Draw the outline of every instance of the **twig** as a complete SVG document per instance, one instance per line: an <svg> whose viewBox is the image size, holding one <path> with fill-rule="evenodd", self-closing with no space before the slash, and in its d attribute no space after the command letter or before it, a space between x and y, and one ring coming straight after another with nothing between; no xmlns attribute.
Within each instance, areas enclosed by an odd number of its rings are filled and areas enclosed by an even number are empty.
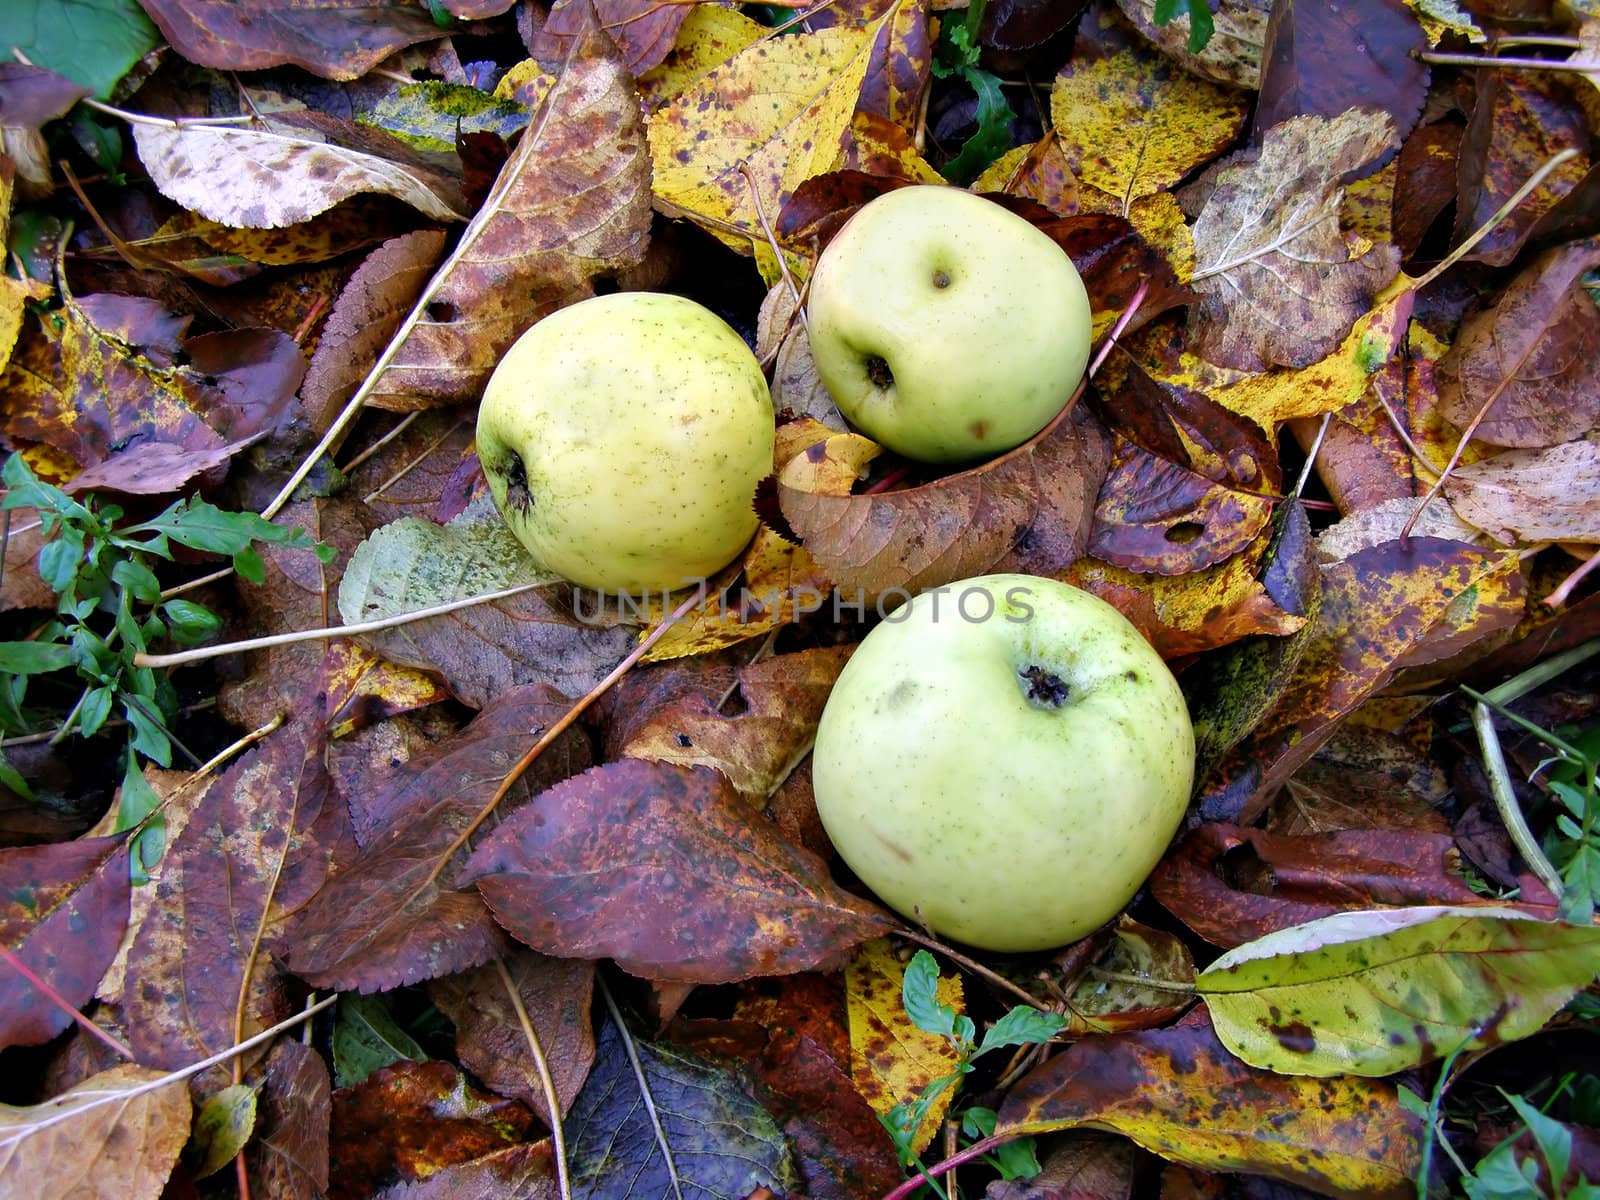
<svg viewBox="0 0 1600 1200"><path fill-rule="evenodd" d="M1017 1137L1025 1135L1020 1133L996 1134L979 1140L941 1162L926 1170L927 1174L940 1174L949 1172L957 1167L987 1154ZM884 1195L883 1200L905 1200L926 1182L920 1175L908 1179Z"/></svg>
<svg viewBox="0 0 1600 1200"><path fill-rule="evenodd" d="M543 1048L521 995L502 957L496 957L495 965L517 1015L538 1073L550 1114L550 1125L561 1200L571 1200L560 1098L556 1089Z"/></svg>
<svg viewBox="0 0 1600 1200"><path fill-rule="evenodd" d="M596 976L603 999L617 1028L638 1083L643 1104L653 1128L677 1200L683 1200L681 1184L670 1146L632 1037L627 1028L619 1008L603 977Z"/></svg>
<svg viewBox="0 0 1600 1200"><path fill-rule="evenodd" d="M1054 1012L1047 1005L1015 983L984 965L926 934L909 928L891 930L891 936L898 936L917 943L937 952L1000 989L1009 992L1029 1006L1044 1012Z"/></svg>
<svg viewBox="0 0 1600 1200"><path fill-rule="evenodd" d="M1157 991L1163 991L1192 996L1198 994L1195 984L1176 980L1157 979L1134 973L1114 971L1090 965L1087 970L1088 974L1105 981L1121 983Z"/></svg>
<svg viewBox="0 0 1600 1200"><path fill-rule="evenodd" d="M1596 549L1590 557L1569 574L1551 593L1544 598L1543 603L1552 608L1557 608L1566 604L1572 593L1586 577L1600 565L1600 549Z"/></svg>
<svg viewBox="0 0 1600 1200"><path fill-rule="evenodd" d="M52 986L28 967L11 948L0 943L0 958L16 970L32 986L68 1015L88 1034L96 1038L122 1057L132 1061L136 1058L133 1051L90 1020Z"/></svg>
<svg viewBox="0 0 1600 1200"><path fill-rule="evenodd" d="M436 438L415 457L403 465L386 479L376 488L363 497L363 503L369 504L424 461L458 429L463 422L458 420Z"/></svg>
<svg viewBox="0 0 1600 1200"><path fill-rule="evenodd" d="M776 258L781 277L786 284L795 303L800 322L809 335L809 327L800 290L794 281L788 268L783 250L778 243L765 211L764 205L754 176L745 160L741 160L737 168L747 184L755 206L758 222Z"/></svg>
<svg viewBox="0 0 1600 1200"><path fill-rule="evenodd" d="M1306 454L1306 458L1292 494L1294 499L1299 500L1308 482L1331 422L1333 415L1332 411L1325 413L1316 435Z"/></svg>
<svg viewBox="0 0 1600 1200"><path fill-rule="evenodd" d="M1528 70L1548 70L1593 75L1600 69L1596 64L1573 63L1565 60L1554 60L1509 56L1502 57L1434 52L1424 52L1415 56L1421 61L1432 64L1495 68L1500 67Z"/></svg>
<svg viewBox="0 0 1600 1200"><path fill-rule="evenodd" d="M417 420L424 410L418 409L407 414L390 430L376 440L368 447L339 469L342 474L348 475Z"/></svg>
<svg viewBox="0 0 1600 1200"><path fill-rule="evenodd" d="M141 667L165 667L282 645L376 632L481 604L508 598L548 584L551 580L539 580L494 592L463 598L423 609L365 622L267 636L164 654L135 654L134 664Z"/></svg>
<svg viewBox="0 0 1600 1200"><path fill-rule="evenodd" d="M1491 707L1480 699L1474 706L1472 722L1478 737L1484 765L1492 796L1503 823L1513 843L1529 867L1558 901L1563 897L1565 888L1559 874L1543 853L1526 822L1518 803L1498 735L1493 724Z"/></svg>

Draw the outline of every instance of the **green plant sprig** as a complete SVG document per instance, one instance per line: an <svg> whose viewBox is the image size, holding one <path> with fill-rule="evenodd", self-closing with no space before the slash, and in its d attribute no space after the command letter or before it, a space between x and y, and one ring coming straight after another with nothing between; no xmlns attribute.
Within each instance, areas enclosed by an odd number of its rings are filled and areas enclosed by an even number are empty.
<svg viewBox="0 0 1600 1200"><path fill-rule="evenodd" d="M71 669L82 683L81 693L52 740L58 741L74 731L86 737L97 733L119 706L128 724L130 749L165 767L171 764L174 739L168 725L177 713L176 695L166 675L135 664L133 657L161 639L190 646L215 637L223 620L201 603L165 595L153 564L174 559L174 545L231 557L235 571L249 582L262 583L266 574L256 543L313 549L325 563L334 555L332 548L313 542L303 529L285 529L253 513L232 513L193 497L179 500L149 520L120 526L125 511L90 494L81 501L36 476L21 454L11 454L0 471L6 490L0 509L37 509L43 542L37 558L40 577L57 595L56 615L29 640L0 643L0 731L8 735L32 731L36 723L24 707L30 677ZM23 795L31 794L20 774L0 757L0 782Z"/></svg>

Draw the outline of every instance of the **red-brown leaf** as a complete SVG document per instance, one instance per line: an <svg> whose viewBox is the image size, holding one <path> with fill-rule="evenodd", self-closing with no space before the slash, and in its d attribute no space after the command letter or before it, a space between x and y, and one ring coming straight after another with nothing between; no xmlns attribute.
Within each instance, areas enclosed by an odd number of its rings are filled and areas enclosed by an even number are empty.
<svg viewBox="0 0 1600 1200"><path fill-rule="evenodd" d="M329 1182L329 1126L331 1115L331 1086L326 1062L315 1049L291 1037L276 1042L266 1061L253 1137L245 1153L252 1196L267 1200L290 1200L326 1192Z"/></svg>
<svg viewBox="0 0 1600 1200"><path fill-rule="evenodd" d="M290 969L318 986L375 991L446 975L483 964L508 946L477 893L457 889L456 875L466 851L449 852L453 841L480 812L514 762L529 748L539 732L564 715L569 705L547 687L533 686L511 690L486 707L464 731L435 753L399 764L358 805L354 816L363 851L306 905L280 946ZM508 813L534 791L588 765L588 748L580 733L569 730L540 759L502 802L501 813Z"/></svg>
<svg viewBox="0 0 1600 1200"><path fill-rule="evenodd" d="M721 982L806 970L834 961L857 943L886 932L894 924L883 912L834 886L821 860L785 841L770 822L740 799L725 778L710 770L625 760L598 768L543 793L506 821L474 851L460 882L475 882L504 928L539 951L564 957L615 959L628 972L664 981Z"/></svg>
<svg viewBox="0 0 1600 1200"><path fill-rule="evenodd" d="M1194 931L1216 945L1231 948L1274 931L1342 911L1387 906L1462 904L1480 899L1453 867L1455 844L1451 835L1365 829L1303 835L1282 835L1213 822L1196 828L1164 859L1150 881L1154 896Z"/></svg>
<svg viewBox="0 0 1600 1200"><path fill-rule="evenodd" d="M10 849L0 854L0 942L72 1005L87 1005L118 948L128 924L131 887L126 840L120 837L105 837ZM11 964L0 964L0 1047L46 1043L73 1023L73 1016L34 988Z"/></svg>

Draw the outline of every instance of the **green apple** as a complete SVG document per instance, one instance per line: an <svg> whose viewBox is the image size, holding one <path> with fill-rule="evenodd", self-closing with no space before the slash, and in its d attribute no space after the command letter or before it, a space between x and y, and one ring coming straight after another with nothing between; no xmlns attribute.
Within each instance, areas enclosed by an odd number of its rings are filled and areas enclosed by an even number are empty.
<svg viewBox="0 0 1600 1200"><path fill-rule="evenodd" d="M1021 952L1060 946L1090 932L1119 914L1154 868L1180 824L1193 786L1194 738L1184 698L1170 671L1136 628L1109 604L1066 583L1027 575L997 574L958 582L917 596L873 629L852 656L830 694L817 731L813 760L814 791L823 824L844 862L887 904L938 934L992 951Z"/></svg>
<svg viewBox="0 0 1600 1200"><path fill-rule="evenodd" d="M768 384L754 355L737 333L710 310L687 298L663 293L629 292L588 299L558 311L533 325L503 356L486 387L477 418L477 447L492 496L511 529L541 564L583 586L626 592L677 588L715 573L737 556L758 527L753 502L756 486L773 470L774 414Z"/></svg>
<svg viewBox="0 0 1600 1200"><path fill-rule="evenodd" d="M1047 234L998 204L953 186L917 185L890 191L860 208L826 247L812 275L807 310L809 342L819 376L845 418L877 442L907 457L930 462L952 462L992 456L1022 443L1043 428L1063 407L1083 376L1090 351L1091 314L1085 288L1071 260Z"/></svg>

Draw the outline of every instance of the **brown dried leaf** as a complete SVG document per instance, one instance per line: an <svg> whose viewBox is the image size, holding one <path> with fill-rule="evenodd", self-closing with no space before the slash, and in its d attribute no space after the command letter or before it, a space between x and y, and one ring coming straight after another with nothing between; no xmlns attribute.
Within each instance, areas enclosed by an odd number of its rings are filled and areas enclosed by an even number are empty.
<svg viewBox="0 0 1600 1200"><path fill-rule="evenodd" d="M405 1179L373 1194L372 1200L563 1200L550 1139L513 1145L465 1162L445 1166L419 1179Z"/></svg>
<svg viewBox="0 0 1600 1200"><path fill-rule="evenodd" d="M1344 911L1415 905L1470 904L1479 899L1459 873L1454 839L1450 834L1361 829L1302 835L1286 835L1214 822L1198 826L1167 855L1151 878L1152 893L1160 903L1208 942L1231 948L1274 931Z"/></svg>
<svg viewBox="0 0 1600 1200"><path fill-rule="evenodd" d="M1503 543L1550 541L1600 542L1600 443L1584 440L1537 450L1513 450L1456 470L1444 489L1458 515Z"/></svg>
<svg viewBox="0 0 1600 1200"><path fill-rule="evenodd" d="M236 454L267 434L264 429L248 438L211 447L188 449L169 442L140 442L89 467L75 475L62 489L74 495L90 491L110 491L128 495L160 495L180 491L189 480L226 463Z"/></svg>
<svg viewBox="0 0 1600 1200"><path fill-rule="evenodd" d="M670 981L719 982L806 970L831 962L862 940L887 932L893 922L877 908L837 888L819 859L789 844L714 771L626 759L594 770L543 793L499 826L475 851L460 880L475 883L504 927L533 948L564 957L613 958L629 973Z"/></svg>
<svg viewBox="0 0 1600 1200"><path fill-rule="evenodd" d="M424 315L410 330L376 386L387 407L415 408L478 398L500 356L524 330L552 311L591 295L593 280L641 261L650 230L650 166L638 96L609 39L593 30L582 39L531 116L530 125L502 169L491 192L428 289Z"/></svg>
<svg viewBox="0 0 1600 1200"><path fill-rule="evenodd" d="M1583 435L1600 421L1600 310L1580 283L1584 273L1600 262L1600 239L1588 239L1544 252L1509 283L1493 307L1476 313L1465 320L1453 345L1436 366L1441 414L1463 429L1487 406L1488 415L1476 428L1475 438L1494 445L1521 447L1551 446Z"/></svg>
<svg viewBox="0 0 1600 1200"><path fill-rule="evenodd" d="M1183 941L1171 933L1144 925L1125 915L1120 918L1109 941L1067 999L1066 1014L1070 1022L1065 1032L1073 1037L1091 1033L1111 1033L1157 1027L1175 1021L1189 1005L1191 999L1183 992L1140 984L1140 978L1181 985L1193 983L1196 969L1193 956Z"/></svg>
<svg viewBox="0 0 1600 1200"><path fill-rule="evenodd" d="M421 10L395 0L295 0L288 4L275 0L151 0L145 10L180 56L200 66L248 72L291 63L328 79L349 80L363 76L393 51L415 43L439 38L443 31Z"/></svg>
<svg viewBox="0 0 1600 1200"><path fill-rule="evenodd" d="M834 435L790 460L779 475L779 496L785 518L813 556L846 591L876 597L895 591L915 592L998 569L1050 574L1065 568L1083 552L1109 455L1106 437L1098 422L1080 406L1028 443L992 461L920 487L868 495L850 494L858 472L879 450L857 434Z"/></svg>
<svg viewBox="0 0 1600 1200"><path fill-rule="evenodd" d="M233 764L207 792L162 859L156 904L145 915L128 954L122 1013L129 1041L143 1062L176 1070L216 1053L288 1016L292 1003L274 959L261 948L261 936L308 899L335 864L353 853L347 808L334 793L323 760L324 734L316 721L298 721L285 726ZM226 1066L197 1078L228 1083Z"/></svg>
<svg viewBox="0 0 1600 1200"><path fill-rule="evenodd" d="M1268 131L1257 155L1221 168L1193 228L1197 264L1191 283L1203 301L1191 314L1191 348L1214 361L1254 372L1273 366L1305 367L1330 353L1398 272L1398 251L1392 246L1375 246L1340 231L1338 218L1343 176L1376 160L1396 146L1393 121L1384 113L1356 109L1334 118L1296 117Z"/></svg>
<svg viewBox="0 0 1600 1200"><path fill-rule="evenodd" d="M115 955L128 923L131 886L126 838L104 837L9 849L0 853L0 943L73 1005L83 1006L93 998L98 982ZM73 1024L73 1016L37 990L9 963L0 972L0 1047L46 1043Z"/></svg>
<svg viewBox="0 0 1600 1200"><path fill-rule="evenodd" d="M134 124L132 130L139 155L159 191L179 204L219 224L245 228L278 228L303 222L358 194L375 193L393 196L436 220L458 221L468 208L457 181L411 158L399 141L387 146L373 130L360 133L361 141L377 141L384 154L334 140L353 136L342 124L316 114L277 114L262 129L250 126Z"/></svg>
<svg viewBox="0 0 1600 1200"><path fill-rule="evenodd" d="M1190 25L1187 13L1180 10L1177 17L1163 24L1155 23L1154 13L1158 0L1116 0L1117 5L1142 34L1156 45L1163 55L1198 75L1216 82L1251 89L1259 87L1266 32L1272 0L1225 0L1213 10L1214 31L1206 46L1197 53L1189 50Z"/></svg>
<svg viewBox="0 0 1600 1200"><path fill-rule="evenodd" d="M319 434L326 431L404 320L444 253L445 235L437 230L420 230L392 239L368 256L350 277L321 332L299 395L309 424ZM375 407L384 407L385 393L378 392L370 398Z"/></svg>
<svg viewBox="0 0 1600 1200"><path fill-rule="evenodd" d="M1534 72L1485 70L1474 73L1478 94L1461 143L1457 163L1457 200L1455 238L1459 242L1487 223L1547 159L1568 148L1581 153L1557 167L1468 253L1468 258L1501 267L1511 262L1539 225L1556 220L1571 201L1584 199L1590 162L1585 151L1591 141L1581 112L1560 83Z"/></svg>
<svg viewBox="0 0 1600 1200"><path fill-rule="evenodd" d="M317 986L368 991L384 990L478 966L506 949L506 941L475 892L454 890L463 851L446 854L463 828L472 821L540 731L564 715L570 705L545 686L514 688L497 697L457 736L437 751L395 766L367 795L351 798L361 854L307 903L278 946L290 969ZM501 803L502 815L589 762L588 747L580 733L570 730L550 748Z"/></svg>
<svg viewBox="0 0 1600 1200"><path fill-rule="evenodd" d="M629 741L623 753L634 758L719 769L743 796L761 804L774 793L814 741L816 725L835 679L854 648L848 645L813 649L762 659L738 672L743 711L727 717L705 697L695 694L654 712Z"/></svg>
<svg viewBox="0 0 1600 1200"><path fill-rule="evenodd" d="M267 1059L259 1096L255 1134L245 1152L252 1196L268 1200L294 1200L326 1193L329 1183L329 1125L331 1114L331 1086L326 1062L315 1049L291 1037L277 1041Z"/></svg>
<svg viewBox="0 0 1600 1200"><path fill-rule="evenodd" d="M494 1092L524 1101L552 1128L547 1097L519 1015L499 971L487 966L430 982L429 997L456 1027L456 1052L461 1062ZM587 961L552 958L526 950L508 959L506 965L541 1045L564 1116L587 1079L596 1054L591 1015L595 964Z"/></svg>
<svg viewBox="0 0 1600 1200"><path fill-rule="evenodd" d="M187 1086L180 1080L154 1087L164 1073L132 1064L118 1066L96 1075L62 1095L31 1107L0 1106L0 1193L30 1200L158 1200L189 1136L191 1108Z"/></svg>
<svg viewBox="0 0 1600 1200"><path fill-rule="evenodd" d="M597 17L600 26L617 44L629 74L636 78L662 63L676 43L680 30L694 6L653 0L554 0L542 30L534 37L531 48L534 57L546 62L559 61L567 55L575 41L580 41Z"/></svg>

